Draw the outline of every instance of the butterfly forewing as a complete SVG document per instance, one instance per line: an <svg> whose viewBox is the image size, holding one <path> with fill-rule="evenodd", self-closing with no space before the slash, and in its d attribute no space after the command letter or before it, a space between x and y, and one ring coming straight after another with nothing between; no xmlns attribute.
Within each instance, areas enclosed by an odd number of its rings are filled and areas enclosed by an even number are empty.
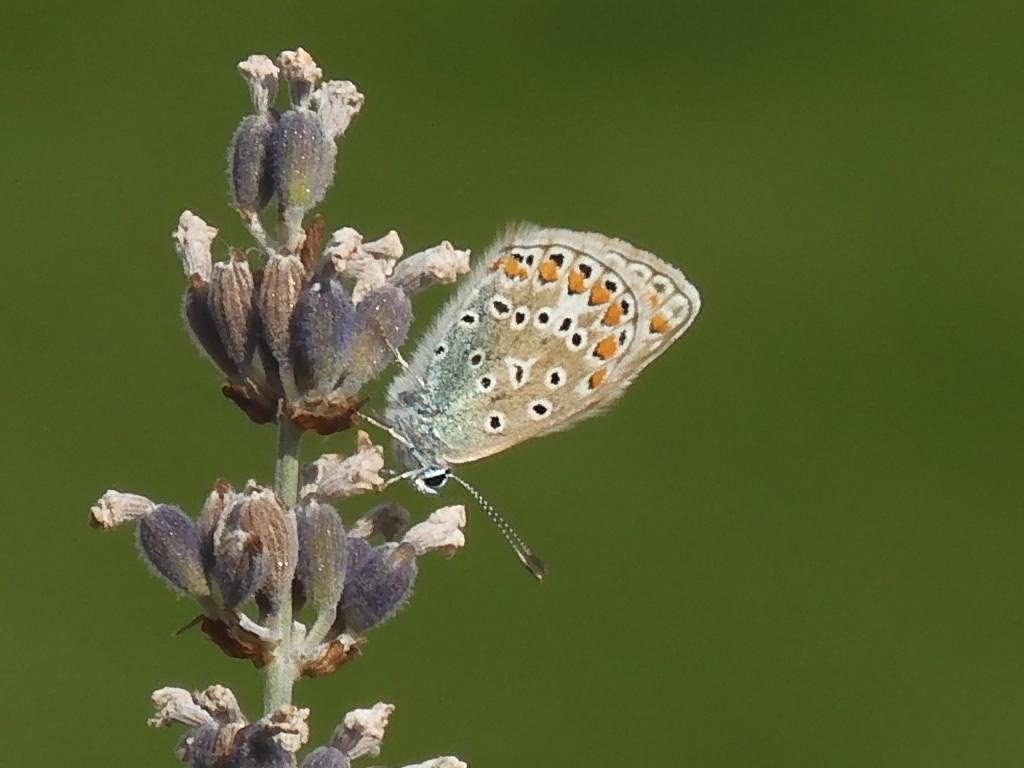
<svg viewBox="0 0 1024 768"><path fill-rule="evenodd" d="M538 435L566 428L618 396L633 378L686 329L700 309L697 291L676 268L626 243L600 235L525 226L513 229L492 248L436 322L416 352L409 373L397 378L389 393L389 415L417 434L407 436L446 464L476 460ZM410 410L430 411L428 418L410 418Z"/></svg>

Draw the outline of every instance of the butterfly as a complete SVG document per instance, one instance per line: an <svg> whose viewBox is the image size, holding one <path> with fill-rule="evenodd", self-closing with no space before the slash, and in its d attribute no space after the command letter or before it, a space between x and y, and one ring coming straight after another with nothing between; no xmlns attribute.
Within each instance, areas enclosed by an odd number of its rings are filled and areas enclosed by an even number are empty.
<svg viewBox="0 0 1024 768"><path fill-rule="evenodd" d="M687 330L700 310L700 293L675 266L622 240L598 234L520 224L500 236L429 328L403 372L396 376L387 391L385 417L406 471L402 473L422 492L436 494L453 478L472 494L510 542L523 564L539 579L543 577L543 564L512 528L476 490L451 471L453 466L485 458L532 438L562 430L600 412L622 394L639 373Z"/></svg>

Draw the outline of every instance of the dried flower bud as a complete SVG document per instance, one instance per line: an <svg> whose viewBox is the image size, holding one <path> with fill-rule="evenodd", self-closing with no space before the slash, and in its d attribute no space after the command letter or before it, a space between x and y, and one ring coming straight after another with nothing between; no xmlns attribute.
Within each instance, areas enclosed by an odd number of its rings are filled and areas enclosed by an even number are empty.
<svg viewBox="0 0 1024 768"><path fill-rule="evenodd" d="M439 245L408 257L397 265L389 281L393 285L400 288L410 296L433 284L453 283L458 276L468 273L470 269L469 262L470 250L456 250L450 242L444 241Z"/></svg>
<svg viewBox="0 0 1024 768"><path fill-rule="evenodd" d="M280 53L278 60L283 78L288 81L291 101L295 106L307 106L312 95L313 89L322 77L322 71L307 51L300 47L294 51L285 50Z"/></svg>
<svg viewBox="0 0 1024 768"><path fill-rule="evenodd" d="M414 550L417 557L429 552L440 550L450 554L465 545L465 537L462 529L466 524L466 511L463 505L452 505L437 510L424 521L410 528L402 538L402 543L411 546Z"/></svg>
<svg viewBox="0 0 1024 768"><path fill-rule="evenodd" d="M154 716L147 721L151 727L166 727L175 723L193 727L213 722L213 718L208 712L195 702L191 693L181 688L167 687L154 691L151 696L151 701L155 711Z"/></svg>
<svg viewBox="0 0 1024 768"><path fill-rule="evenodd" d="M343 751L331 746L317 748L307 756L301 765L301 768L350 768L351 763L349 758Z"/></svg>
<svg viewBox="0 0 1024 768"><path fill-rule="evenodd" d="M407 602L416 579L417 569L415 550L411 544L389 544L372 548L368 553L357 543L349 552L350 565L346 572L345 587L339 607L346 632L361 635L392 618ZM362 539L349 539L353 542L367 543Z"/></svg>
<svg viewBox="0 0 1024 768"><path fill-rule="evenodd" d="M186 210L180 215L178 225L172 235L177 253L181 260L186 279L197 275L202 282L209 281L212 265L211 247L214 239L218 233L217 229L207 224L203 219Z"/></svg>
<svg viewBox="0 0 1024 768"><path fill-rule="evenodd" d="M210 284L209 301L214 321L227 355L235 366L243 368L249 364L256 346L257 336L257 317L254 305L254 279L248 263L243 253L234 249L229 261L217 263L213 266Z"/></svg>
<svg viewBox="0 0 1024 768"><path fill-rule="evenodd" d="M264 338L273 356L281 367L289 368L289 361L292 314L304 285L306 277L305 270L299 258L293 255L274 255L268 261L264 269L259 294L259 308Z"/></svg>
<svg viewBox="0 0 1024 768"><path fill-rule="evenodd" d="M214 537L220 523L222 515L232 507L236 500L236 496L230 483L223 479L219 479L205 502L197 520L196 525L200 540L201 552L206 570L211 573L215 564L214 551Z"/></svg>
<svg viewBox="0 0 1024 768"><path fill-rule="evenodd" d="M244 722L245 718L234 693L227 687L220 685L213 685L200 692L194 693L194 700L215 718L223 723L242 721Z"/></svg>
<svg viewBox="0 0 1024 768"><path fill-rule="evenodd" d="M154 570L176 589L197 598L209 597L210 593L201 557L199 535L194 522L177 507L168 505L159 505L152 512L141 519L138 529L138 546L144 558Z"/></svg>
<svg viewBox="0 0 1024 768"><path fill-rule="evenodd" d="M346 537L342 521L333 507L312 497L299 504L295 512L299 546L295 578L300 585L304 596L318 612L334 608L340 599L344 584L346 564Z"/></svg>
<svg viewBox="0 0 1024 768"><path fill-rule="evenodd" d="M372 708L353 710L346 714L342 724L336 729L332 742L333 746L344 752L353 760L366 756L375 757L379 755L383 739L391 716L396 708L392 705L378 701Z"/></svg>
<svg viewBox="0 0 1024 768"><path fill-rule="evenodd" d="M366 296L356 309L356 327L360 330L352 344L346 371L346 379L340 389L346 393L358 392L362 386L376 378L394 358L394 351L399 349L406 339L412 322L412 308L408 295L392 285L385 285Z"/></svg>
<svg viewBox="0 0 1024 768"><path fill-rule="evenodd" d="M301 392L312 391L319 394L326 394L333 390L345 370L345 365L355 326L355 310L346 290L337 277L331 275L314 278L303 291L294 310L291 333L292 362L297 386Z"/></svg>
<svg viewBox="0 0 1024 768"><path fill-rule="evenodd" d="M299 494L304 497L313 494L318 494L328 499L341 499L369 491L381 490L386 480L379 473L385 468L382 447L373 444L367 432L359 431L357 435L357 453L349 458L339 454L325 454L305 468L304 475L306 483Z"/></svg>
<svg viewBox="0 0 1024 768"><path fill-rule="evenodd" d="M324 132L328 138L335 141L343 135L356 115L358 115L366 99L354 83L347 81L327 81L314 94L317 114Z"/></svg>
<svg viewBox="0 0 1024 768"><path fill-rule="evenodd" d="M357 521L349 531L349 535L365 538L370 538L378 535L382 537L384 541L395 541L400 540L410 526L411 517L409 511L395 502L377 506Z"/></svg>
<svg viewBox="0 0 1024 768"><path fill-rule="evenodd" d="M149 514L156 508L156 504L147 498L136 494L124 493L114 490L109 490L90 508L90 525L98 528L111 529L121 525L141 518Z"/></svg>

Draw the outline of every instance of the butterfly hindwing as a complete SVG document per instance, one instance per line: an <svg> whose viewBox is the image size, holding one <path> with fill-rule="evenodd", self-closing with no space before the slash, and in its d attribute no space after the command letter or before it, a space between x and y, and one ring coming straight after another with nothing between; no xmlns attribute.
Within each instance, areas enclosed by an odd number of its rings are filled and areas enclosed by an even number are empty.
<svg viewBox="0 0 1024 768"><path fill-rule="evenodd" d="M513 229L492 247L439 317L417 349L408 372L398 377L389 392L389 416L404 425L410 439L448 465L479 459L535 436L565 428L610 402L691 323L699 308L699 295L682 273L653 255L602 235L525 226ZM410 419L406 409L430 409L429 418Z"/></svg>

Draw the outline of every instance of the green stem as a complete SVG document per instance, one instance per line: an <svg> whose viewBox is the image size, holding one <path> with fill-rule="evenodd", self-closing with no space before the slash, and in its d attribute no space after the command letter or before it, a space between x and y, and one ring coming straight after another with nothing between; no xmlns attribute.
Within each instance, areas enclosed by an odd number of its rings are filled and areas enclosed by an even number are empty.
<svg viewBox="0 0 1024 768"><path fill-rule="evenodd" d="M291 594L282 595L278 609L270 620L270 628L277 633L279 639L273 658L266 668L264 703L265 714L291 703L293 685L297 675L297 663L298 649L293 647ZM299 472L299 445L303 429L282 414L279 420L278 448L275 469L275 491L282 499L288 508L294 508L297 503Z"/></svg>

